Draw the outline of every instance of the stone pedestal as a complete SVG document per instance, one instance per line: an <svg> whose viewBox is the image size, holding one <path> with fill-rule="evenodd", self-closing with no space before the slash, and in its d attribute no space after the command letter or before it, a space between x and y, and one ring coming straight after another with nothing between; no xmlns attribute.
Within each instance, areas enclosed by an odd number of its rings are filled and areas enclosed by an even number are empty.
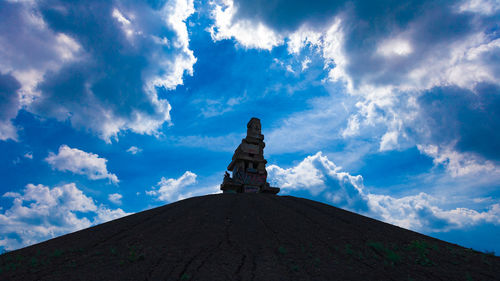
<svg viewBox="0 0 500 281"><path fill-rule="evenodd" d="M275 187L271 187L267 181L267 172L265 168L267 161L264 159L263 152L265 146L264 137L261 133L261 124L259 118L252 118L247 125L247 135L235 151L232 160L226 169L232 172L232 177L226 172L221 188L222 192L249 193L268 193L277 194L280 189Z"/></svg>

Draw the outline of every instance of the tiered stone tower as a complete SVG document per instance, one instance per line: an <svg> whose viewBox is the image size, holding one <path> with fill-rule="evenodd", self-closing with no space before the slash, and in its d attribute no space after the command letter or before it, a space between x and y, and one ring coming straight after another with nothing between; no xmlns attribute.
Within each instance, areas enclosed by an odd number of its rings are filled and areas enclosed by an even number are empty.
<svg viewBox="0 0 500 281"><path fill-rule="evenodd" d="M226 192L241 193L268 193L277 194L281 189L271 186L267 182L267 173L265 166L267 162L264 158L263 154L263 150L265 146L264 137L261 133L261 124L259 118L252 118L247 125L247 135L235 151L231 162L226 170L232 171L232 178L226 171L221 188L225 194Z"/></svg>

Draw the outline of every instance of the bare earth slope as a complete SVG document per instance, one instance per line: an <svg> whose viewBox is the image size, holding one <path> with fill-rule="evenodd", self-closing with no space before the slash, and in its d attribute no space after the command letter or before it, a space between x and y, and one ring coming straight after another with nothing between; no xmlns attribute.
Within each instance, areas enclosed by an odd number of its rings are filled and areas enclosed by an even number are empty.
<svg viewBox="0 0 500 281"><path fill-rule="evenodd" d="M277 280L500 280L500 258L470 250L324 204L295 197L258 194L221 194L192 198L139 213L12 252L0 256L0 280Z"/></svg>

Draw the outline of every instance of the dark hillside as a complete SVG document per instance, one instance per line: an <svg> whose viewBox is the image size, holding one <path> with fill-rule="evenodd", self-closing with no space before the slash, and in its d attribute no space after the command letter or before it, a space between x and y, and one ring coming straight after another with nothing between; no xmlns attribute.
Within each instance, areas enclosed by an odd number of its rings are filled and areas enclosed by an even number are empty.
<svg viewBox="0 0 500 281"><path fill-rule="evenodd" d="M467 249L321 203L295 197L260 194L221 194L192 198L139 213L12 252L0 256L0 280L277 280L500 280L500 258Z"/></svg>

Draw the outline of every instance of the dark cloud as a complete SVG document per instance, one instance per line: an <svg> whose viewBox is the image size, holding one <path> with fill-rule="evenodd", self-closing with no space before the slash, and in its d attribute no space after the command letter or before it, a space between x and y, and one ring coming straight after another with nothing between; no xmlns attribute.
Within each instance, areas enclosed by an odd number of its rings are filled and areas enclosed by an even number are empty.
<svg viewBox="0 0 500 281"><path fill-rule="evenodd" d="M274 1L258 0L253 1L241 0L236 0L235 5L237 9L236 17L253 20L258 20L278 31L294 31L301 25L306 22L312 25L324 25L332 16L336 14L339 9L346 4L342 1L330 1L326 0L310 1L296 1L278 0Z"/></svg>
<svg viewBox="0 0 500 281"><path fill-rule="evenodd" d="M17 113L19 102L18 96L16 91L20 88L19 82L13 77L9 74L0 74L0 121L8 120L15 117Z"/></svg>
<svg viewBox="0 0 500 281"><path fill-rule="evenodd" d="M386 32L393 28L402 28L408 24L413 18L420 14L428 1L399 1L395 0L375 1L335 1L323 0L315 1L299 0L293 1L281 0L269 1L259 0L255 1L241 0L235 0L235 5L238 9L236 17L260 21L278 31L293 31L305 24L313 28L324 27L325 24L329 24L331 19L341 13L349 13L353 19L351 28L360 34L363 40L372 34L358 31ZM440 4L445 5L452 1Z"/></svg>
<svg viewBox="0 0 500 281"><path fill-rule="evenodd" d="M453 224L447 219L443 217L437 217L436 212L431 209L431 206L423 205L420 209L416 209L415 214L417 215L418 219L422 226L421 227L422 229L431 230L439 230L443 231L450 227L453 227Z"/></svg>
<svg viewBox="0 0 500 281"><path fill-rule="evenodd" d="M343 48L347 59L346 71L356 86L362 84L383 85L400 85L409 81L408 75L416 68L423 67L431 61L436 62L437 59L450 58L450 50L464 41L468 36L487 30L495 37L498 19L469 12L459 12L459 7L462 1L398 1L394 0L378 1L287 1L283 0L271 1L260 1L234 0L238 11L232 21L243 19L266 24L270 28L283 34L293 33L304 25L320 31L331 25L334 17L340 16L342 20L342 30L344 34ZM379 47L384 41L400 36L410 47L411 51L403 55L382 56L379 52ZM495 63L485 61L488 66Z"/></svg>
<svg viewBox="0 0 500 281"><path fill-rule="evenodd" d="M449 56L450 48L468 35L477 32L477 28L472 24L473 18L470 14L459 14L453 11L453 2L436 4L432 2L416 1L419 3L410 3L400 2L392 6L386 6L367 10L363 13L356 13L359 8L350 13L346 18L345 28L346 38L344 48L349 60L347 72L352 78L356 85L362 83L368 83L378 85L399 85L408 81L408 74L416 68L428 63L431 58L441 58ZM393 55L386 58L378 53L380 44L385 40L402 33L411 49L410 53L401 56Z"/></svg>
<svg viewBox="0 0 500 281"><path fill-rule="evenodd" d="M9 74L4 74L0 73L0 140L4 140L10 138L15 140L16 136L15 130L11 122L11 119L15 118L20 105L17 90L19 90L20 86L19 82L13 77Z"/></svg>
<svg viewBox="0 0 500 281"><path fill-rule="evenodd" d="M425 122L425 127L428 131L431 141L435 143L454 144L457 151L475 153L487 159L500 160L500 133L498 129L500 126L500 114L498 110L500 107L500 87L492 84L483 83L477 85L474 91L464 89L457 87L436 87L424 93L418 100L421 110L420 117Z"/></svg>

